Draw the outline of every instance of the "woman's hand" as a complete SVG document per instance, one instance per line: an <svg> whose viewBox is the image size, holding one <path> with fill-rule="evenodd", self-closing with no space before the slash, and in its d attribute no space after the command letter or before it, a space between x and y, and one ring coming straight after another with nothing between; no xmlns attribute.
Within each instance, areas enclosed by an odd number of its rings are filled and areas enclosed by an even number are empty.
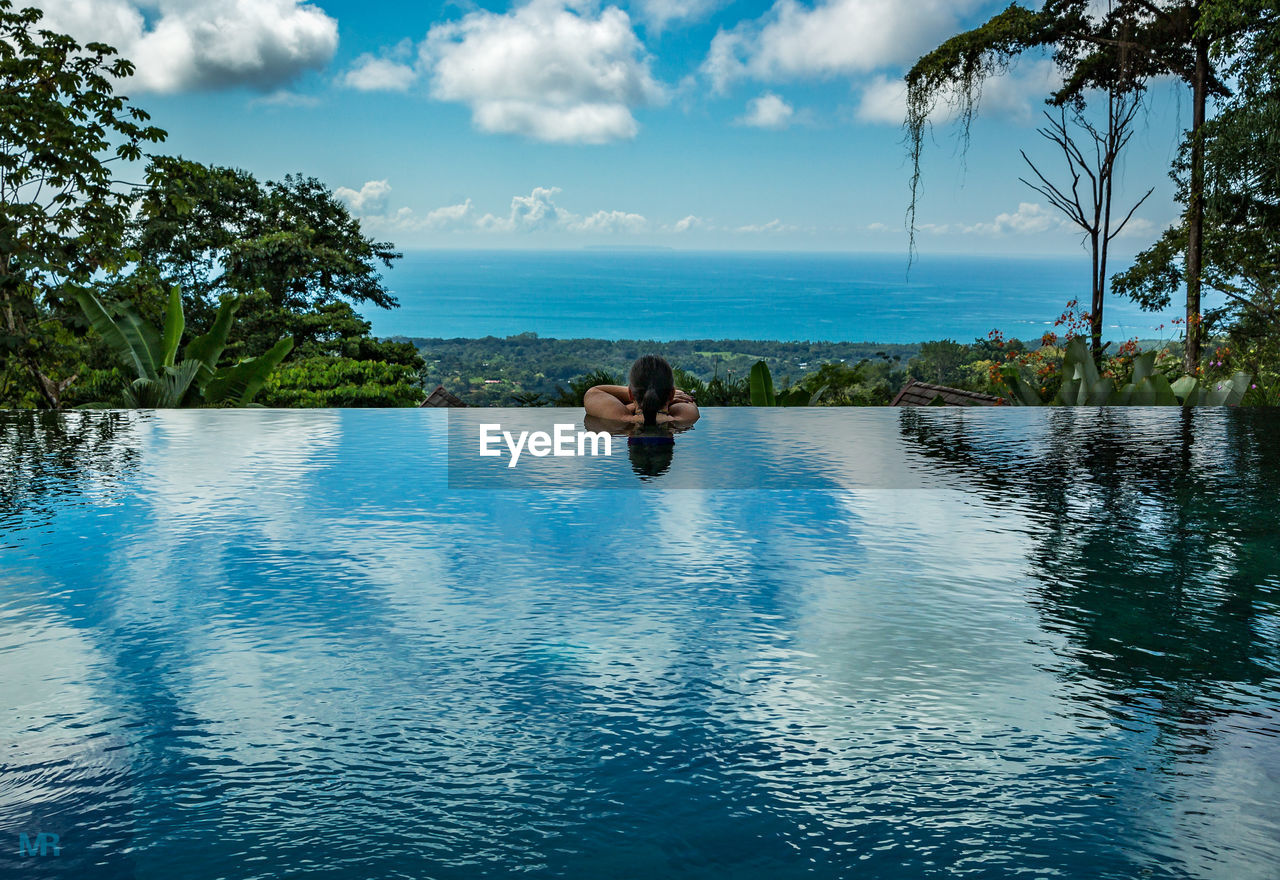
<svg viewBox="0 0 1280 880"><path fill-rule="evenodd" d="M677 403L685 403L692 404L696 402L690 394L680 389L675 389L673 398L671 402L674 404Z"/></svg>

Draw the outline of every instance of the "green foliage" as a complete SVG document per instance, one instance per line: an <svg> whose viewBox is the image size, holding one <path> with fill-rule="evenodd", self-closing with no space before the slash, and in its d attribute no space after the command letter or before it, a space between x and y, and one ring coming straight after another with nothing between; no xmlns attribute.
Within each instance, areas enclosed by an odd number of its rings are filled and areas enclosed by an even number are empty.
<svg viewBox="0 0 1280 880"><path fill-rule="evenodd" d="M410 367L415 372L421 368L424 362L417 348L409 342L380 340L372 336L372 323L361 318L349 304L335 301L293 316L290 322L296 342L295 358L336 357L360 361L376 361Z"/></svg>
<svg viewBox="0 0 1280 880"><path fill-rule="evenodd" d="M1207 34L1216 35L1215 54L1222 57L1236 85L1235 91L1203 126L1204 160L1204 256L1200 278L1202 285L1223 295L1225 307L1205 313L1204 328L1228 336L1232 350L1252 353L1245 367L1258 376L1280 364L1271 354L1280 338L1280 57L1280 14L1275 3L1255 0L1243 3L1209 3L1201 21ZM1166 231L1156 243L1139 255L1132 267L1115 278L1115 287L1147 309L1163 309L1188 281L1183 255L1189 234L1184 222ZM1192 167L1189 142L1184 143L1173 168L1178 200L1186 204L1191 198Z"/></svg>
<svg viewBox="0 0 1280 880"><path fill-rule="evenodd" d="M923 343L917 356L909 363L908 374L911 378L928 383L955 386L964 381L964 367L972 361L973 352L971 347L951 340L941 340Z"/></svg>
<svg viewBox="0 0 1280 880"><path fill-rule="evenodd" d="M604 369L598 369L570 380L568 389L562 388L557 388L558 395L553 405L561 407L582 407L586 391L598 385L626 385L625 380Z"/></svg>
<svg viewBox="0 0 1280 880"><path fill-rule="evenodd" d="M133 74L133 65L99 42L82 46L69 36L40 29L41 11L31 8L14 11L10 0L0 0L0 370L9 376L24 372L41 405L56 409L83 367L84 346L63 324L69 316L67 293L77 285L87 283L96 271L113 268L121 261L120 244L130 210L130 194L116 187L110 167L111 162L140 160L143 144L163 140L164 131L144 124L149 116L114 93L114 83ZM6 400L30 395L9 391Z"/></svg>
<svg viewBox="0 0 1280 880"><path fill-rule="evenodd" d="M774 376L800 376L825 363L856 363L867 358L884 365L886 373L905 364L918 350L919 345L833 342L804 342L753 340L678 340L670 341L543 338L529 332L503 338L412 339L426 361L421 373L425 389L441 384L472 406L511 405L519 395L534 395L530 399L556 401L573 380L600 368L615 376L625 376L635 359L646 352L661 355L687 378L677 378L677 386L694 394L700 406L746 406L750 397L746 379L754 362L764 359Z"/></svg>
<svg viewBox="0 0 1280 880"><path fill-rule="evenodd" d="M350 308L351 304L369 303L387 309L398 303L384 287L379 273L402 256L387 242L376 242L363 234L358 221L327 187L314 178L288 175L281 181L260 182L251 174L235 169L204 165L177 157L153 157L147 172L147 186L138 200L138 218L128 240L139 258L134 274L146 279L183 285L188 315L196 327L205 329L224 295L242 297L239 339L227 350L230 357L262 352L283 334L295 338L303 357L325 355L415 364L416 353L401 347L383 345L369 336L369 325Z"/></svg>
<svg viewBox="0 0 1280 880"><path fill-rule="evenodd" d="M234 298L224 300L209 332L191 341L184 352L184 360L176 363L176 354L185 325L180 289L175 286L171 289L164 327L159 330L142 318L131 303L122 303L109 310L89 289L78 289L74 295L91 326L136 376L122 391L124 406L131 408L172 408L201 405L248 406L262 388L268 376L292 349L293 341L287 338L279 340L266 354L225 367L217 368L238 304Z"/></svg>
<svg viewBox="0 0 1280 880"><path fill-rule="evenodd" d="M768 365L761 361L754 366L749 378L750 406L818 406L825 401L832 405L859 405L839 398L848 394L848 385L862 378L860 369L868 361L864 361L856 368L850 368L843 364L824 364L817 372L805 377L799 382L775 393ZM837 389L832 392L833 385Z"/></svg>
<svg viewBox="0 0 1280 880"><path fill-rule="evenodd" d="M273 407L406 407L420 405L425 395L415 369L408 365L337 357L312 357L289 361L270 375L260 397L262 405Z"/></svg>
<svg viewBox="0 0 1280 880"><path fill-rule="evenodd" d="M770 372L766 363L762 359L752 366L749 376L750 400L752 406L773 406L777 404Z"/></svg>
<svg viewBox="0 0 1280 880"><path fill-rule="evenodd" d="M1239 371L1223 381L1213 382L1186 375L1172 382L1157 368L1160 351L1150 350L1133 357L1130 375L1117 378L1099 371L1085 339L1078 337L1067 342L1062 359L1060 388L1052 400L1053 405L1077 406L1240 406L1251 384L1250 375ZM1014 365L1007 365L1004 373L1011 389L1010 402L1019 405L1045 405L1045 399L1037 393L1032 381Z"/></svg>
<svg viewBox="0 0 1280 880"><path fill-rule="evenodd" d="M678 368L674 368L676 387L691 394L700 406L745 406L750 404L750 391L747 379L730 380L716 373L709 379L705 381L692 373Z"/></svg>
<svg viewBox="0 0 1280 880"><path fill-rule="evenodd" d="M1226 297L1225 307L1204 315L1205 329L1228 334L1234 349L1270 349L1267 340L1280 337L1280 59L1280 12L1275 4L1254 0L1249 3L1209 3L1203 15L1202 29L1216 38L1216 54L1224 59L1235 82L1235 93L1220 104L1219 111L1203 125L1204 161L1204 255L1200 283ZM1115 287L1146 308L1164 308L1188 280L1183 254L1188 238L1187 224L1171 228L1137 258L1132 268L1115 278ZM1189 202L1192 165L1189 142L1184 144L1172 170L1180 202ZM1249 364L1255 373L1266 369L1265 362Z"/></svg>

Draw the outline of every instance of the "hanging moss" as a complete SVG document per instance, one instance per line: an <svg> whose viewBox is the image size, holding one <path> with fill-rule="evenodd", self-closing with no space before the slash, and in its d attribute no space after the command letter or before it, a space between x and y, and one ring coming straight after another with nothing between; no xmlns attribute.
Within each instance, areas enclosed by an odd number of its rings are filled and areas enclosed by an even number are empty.
<svg viewBox="0 0 1280 880"><path fill-rule="evenodd" d="M972 120L980 102L982 86L986 79L1006 71L1011 61L1027 49L1044 44L1046 27L1043 14L1013 4L980 27L954 36L916 62L906 76L908 144L912 163L911 197L907 215L910 255L915 255L916 211L920 180L920 160L925 130L930 116L941 101L957 111L963 145L967 149Z"/></svg>

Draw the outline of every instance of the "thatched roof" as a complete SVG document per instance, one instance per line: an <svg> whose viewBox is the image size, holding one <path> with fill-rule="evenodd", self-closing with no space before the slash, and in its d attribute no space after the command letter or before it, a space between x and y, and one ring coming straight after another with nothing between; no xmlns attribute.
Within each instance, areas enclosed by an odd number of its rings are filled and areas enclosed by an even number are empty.
<svg viewBox="0 0 1280 880"><path fill-rule="evenodd" d="M467 405L463 401L448 391L442 385L438 385L427 397L419 407L464 407Z"/></svg>
<svg viewBox="0 0 1280 880"><path fill-rule="evenodd" d="M892 402L891 406L995 406L1004 405L1004 399L995 396L944 386L910 380L899 392Z"/></svg>

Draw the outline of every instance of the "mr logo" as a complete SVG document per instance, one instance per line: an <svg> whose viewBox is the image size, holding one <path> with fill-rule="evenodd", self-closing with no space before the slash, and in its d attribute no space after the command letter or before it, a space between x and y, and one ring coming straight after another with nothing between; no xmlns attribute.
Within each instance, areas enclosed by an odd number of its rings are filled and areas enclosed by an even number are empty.
<svg viewBox="0 0 1280 880"><path fill-rule="evenodd" d="M37 855L44 856L48 855L59 856L61 848L58 834L41 832L35 835L34 841L25 833L19 833L19 856L33 856Z"/></svg>

